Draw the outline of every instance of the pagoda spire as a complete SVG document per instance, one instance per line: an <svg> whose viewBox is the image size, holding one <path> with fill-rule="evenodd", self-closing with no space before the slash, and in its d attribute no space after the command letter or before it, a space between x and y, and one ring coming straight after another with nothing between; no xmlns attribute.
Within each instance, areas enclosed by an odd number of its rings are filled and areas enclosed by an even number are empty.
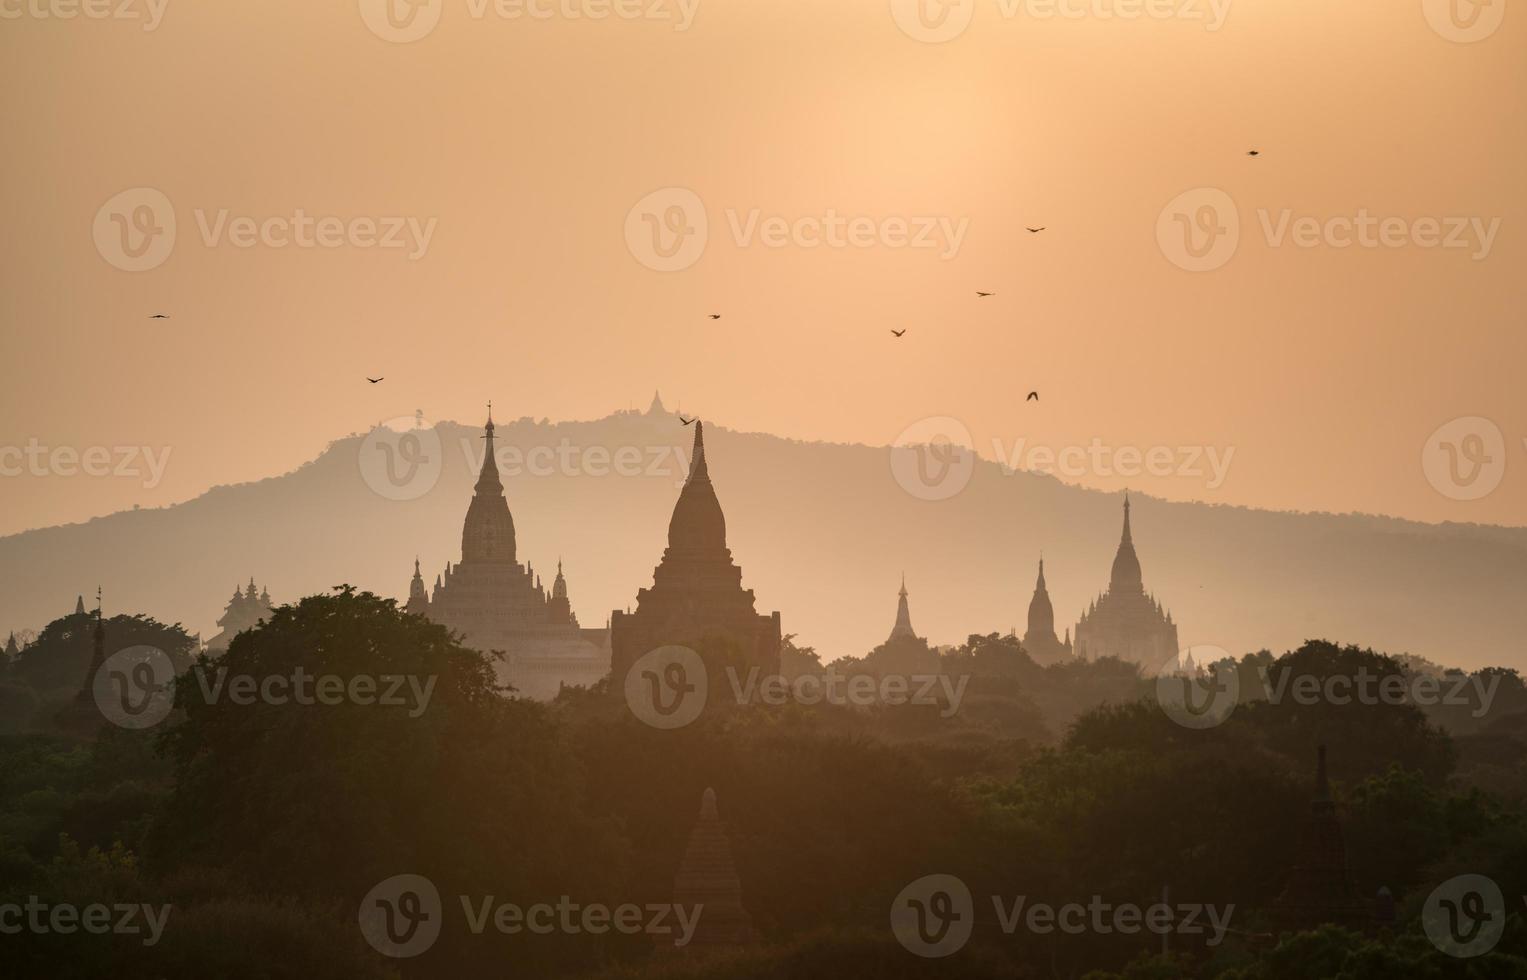
<svg viewBox="0 0 1527 980"><path fill-rule="evenodd" d="M74 614L77 615L84 615L86 612L83 602L83 597L82 594L77 596L77 602Z"/></svg>
<svg viewBox="0 0 1527 980"><path fill-rule="evenodd" d="M691 833L675 880L674 893L675 905L702 908L705 913L688 940L688 948L740 947L754 944L757 940L751 917L743 905L741 883L725 828L719 817L715 790L707 788L703 794L699 817Z"/></svg>
<svg viewBox="0 0 1527 980"><path fill-rule="evenodd" d="M488 415L485 427L485 452L479 478L475 487L476 493L503 493L503 486L497 469L494 444L495 440L495 426L492 418L491 400L488 404Z"/></svg>
<svg viewBox="0 0 1527 980"><path fill-rule="evenodd" d="M888 643L899 638L916 638L915 632L910 621L909 604L904 571L898 597L898 610L895 624L887 641Z"/></svg>
<svg viewBox="0 0 1527 980"><path fill-rule="evenodd" d="M515 528L496 464L495 451L495 429L490 401L484 435L485 451L480 474L463 526L462 562L514 562L516 553ZM447 564L447 579L451 568Z"/></svg>
<svg viewBox="0 0 1527 980"><path fill-rule="evenodd" d="M1132 540L1130 513L1131 504L1127 490L1123 505L1124 517L1120 544L1112 567L1109 590L1113 593L1144 593L1141 567Z"/></svg>
<svg viewBox="0 0 1527 980"><path fill-rule="evenodd" d="M703 437L703 421L695 420L695 436L692 454L690 475L687 482L702 481L709 482L708 469L705 457Z"/></svg>

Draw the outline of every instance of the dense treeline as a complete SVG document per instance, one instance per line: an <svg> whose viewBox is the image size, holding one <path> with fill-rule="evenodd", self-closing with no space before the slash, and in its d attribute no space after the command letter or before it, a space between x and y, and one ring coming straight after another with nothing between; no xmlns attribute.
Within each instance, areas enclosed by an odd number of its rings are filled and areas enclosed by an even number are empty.
<svg viewBox="0 0 1527 980"><path fill-rule="evenodd" d="M5 673L7 722L0 740L0 903L172 905L161 936L7 933L0 944L13 975L156 977L606 976L611 978L834 977L1350 978L1527 976L1527 934L1519 904L1527 889L1527 696L1514 672L1495 671L1491 698L1446 705L1302 703L1276 694L1282 674L1323 678L1445 671L1318 641L1281 657L1256 653L1235 664L1245 701L1218 728L1189 730L1152 703L1155 686L1116 661L1038 668L1011 637L977 636L939 660L944 673L970 678L958 713L935 706L731 705L718 698L693 725L666 732L640 723L607 691L569 692L550 706L508 699L495 689L489 659L460 648L442 628L400 613L391 601L346 589L291 605L177 682L175 714L152 731L105 729L92 741L47 731L47 717L88 668L87 615L56 622ZM705 787L714 787L761 946L717 957L655 952L649 937L474 934L460 901L650 903L667 901ZM1389 925L1291 927L1275 915L1310 816L1316 745L1330 746L1330 773L1355 893L1368 903L1388 888L1396 908ZM1174 899L1236 907L1225 941L1121 935L1004 933L989 897L1064 903L1096 896L1148 905L1168 886ZM1511 920L1496 951L1472 961L1445 956L1420 931L1419 908L1434 886L1464 871L1489 875L1505 893ZM933 872L958 876L978 898L974 937L957 955L935 961L911 955L892 936L888 911L905 885ZM443 933L418 959L389 960L367 946L356 923L362 897L380 881L402 873L428 876L444 898ZM315 676L401 675L433 678L428 704L230 702L217 677L288 675L300 666ZM119 616L161 648L189 651L179 628ZM809 651L792 650L797 671L815 668Z"/></svg>

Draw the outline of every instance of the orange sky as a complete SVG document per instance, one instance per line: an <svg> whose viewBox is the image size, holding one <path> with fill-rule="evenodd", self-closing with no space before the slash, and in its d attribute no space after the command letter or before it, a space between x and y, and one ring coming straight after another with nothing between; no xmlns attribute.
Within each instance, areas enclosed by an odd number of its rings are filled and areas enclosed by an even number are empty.
<svg viewBox="0 0 1527 980"><path fill-rule="evenodd" d="M356 3L128 1L133 19L60 18L69 0L0 0L0 121L5 138L0 450L146 446L170 452L161 477L65 475L57 461L0 477L0 533L189 498L211 485L272 476L314 456L329 439L402 414L478 421L490 396L505 416L592 417L650 399L652 389L724 425L800 438L885 444L926 416L959 418L985 455L1002 446L1214 447L1234 454L1226 477L1074 475L1073 483L1283 509L1363 510L1422 519L1527 524L1527 405L1519 376L1526 351L1527 18L1516 16L1472 44L1429 25L1430 0L1230 0L1219 30L1186 17L1122 19L1105 0L1055 0L1081 16L1043 19L1044 0L974 0L969 27L944 44L923 43L899 26L900 0L646 0L654 18L573 18L614 0L544 0L548 18L502 16L480 0L437 0L439 24L413 43L393 43L371 30ZM1496 490L1474 501L1438 493L1421 465L1433 431L1459 416L1484 416L1500 430L1505 471ZM688 189L709 219L705 248L681 271L655 272L628 246L627 215L654 190ZM1234 256L1210 271L1184 271L1157 238L1167 203L1203 187L1228 194L1241 228ZM113 265L111 198L151 187L174 209L174 246L147 272ZM336 248L300 246L273 224L301 213L430 229L407 248L372 247L363 221ZM1391 220L1395 245L1334 247L1342 231L1271 241L1287 218ZM828 214L868 220L869 241L803 245ZM900 247L898 222L959 231L939 248ZM1426 247L1427 219L1463 220L1465 248ZM238 218L276 229L248 248L236 245ZM803 230L776 246L763 231L773 217Z"/></svg>

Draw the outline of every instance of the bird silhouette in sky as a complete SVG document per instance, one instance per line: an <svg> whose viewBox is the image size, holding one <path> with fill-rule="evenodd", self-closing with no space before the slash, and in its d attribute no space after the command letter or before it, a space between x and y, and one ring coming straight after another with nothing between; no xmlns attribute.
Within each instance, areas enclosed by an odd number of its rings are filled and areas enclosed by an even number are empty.
<svg viewBox="0 0 1527 980"><path fill-rule="evenodd" d="M1035 401L1039 400L1039 394L1035 391L1031 391L1028 395L1026 401Z"/></svg>
<svg viewBox="0 0 1527 980"><path fill-rule="evenodd" d="M1248 151L1247 155L1251 157L1256 157L1260 155L1260 150L1254 149Z"/></svg>
<svg viewBox="0 0 1527 980"><path fill-rule="evenodd" d="M1041 232L1045 230L1047 226L1042 226L1037 228L1033 227L1029 227L1025 226L1027 231L1032 234Z"/></svg>
<svg viewBox="0 0 1527 980"><path fill-rule="evenodd" d="M712 320L718 320L723 317L719 314L711 314L707 317Z"/></svg>
<svg viewBox="0 0 1527 980"><path fill-rule="evenodd" d="M900 338L906 333L906 329L898 330L893 329L890 331L895 337Z"/></svg>
<svg viewBox="0 0 1527 980"><path fill-rule="evenodd" d="M379 383L385 379L383 377L375 378L370 378L369 375L366 379L369 383L374 384Z"/></svg>
<svg viewBox="0 0 1527 980"><path fill-rule="evenodd" d="M680 419L684 426L687 426L694 423L695 419L691 418L687 419L680 415Z"/></svg>
<svg viewBox="0 0 1527 980"><path fill-rule="evenodd" d="M989 292L977 291L976 295L981 298L986 298L995 295L993 292Z"/></svg>
<svg viewBox="0 0 1527 980"><path fill-rule="evenodd" d="M150 319L165 319L169 318L168 315L160 313L149 316Z"/></svg>

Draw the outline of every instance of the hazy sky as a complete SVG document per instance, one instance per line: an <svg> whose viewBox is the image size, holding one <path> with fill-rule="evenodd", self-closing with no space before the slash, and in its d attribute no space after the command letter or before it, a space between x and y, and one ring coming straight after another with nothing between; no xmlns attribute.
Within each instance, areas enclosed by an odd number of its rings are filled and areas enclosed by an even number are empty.
<svg viewBox="0 0 1527 980"><path fill-rule="evenodd" d="M272 476L311 458L332 438L402 414L478 421L490 397L504 416L592 417L663 395L725 425L801 438L886 444L924 417L960 419L979 448L1171 447L1172 474L1120 476L1087 458L1072 482L1271 508L1361 510L1423 519L1527 524L1527 275L1527 16L1445 0L1152 0L970 0L941 7L876 0L439 1L416 10L349 3L127 1L128 18L75 16L71 0L0 0L0 125L5 133L0 454L0 533L185 499L213 485ZM1449 441L1500 485L1476 501L1437 491L1422 464ZM1224 481L1178 471L1178 446L1234 451ZM128 475L74 475L69 454L97 447L94 468ZM170 450L161 477L120 446ZM1488 418L1501 439L1469 422L1432 434L1457 417ZM304 225L298 215L342 219L333 228Z"/></svg>

